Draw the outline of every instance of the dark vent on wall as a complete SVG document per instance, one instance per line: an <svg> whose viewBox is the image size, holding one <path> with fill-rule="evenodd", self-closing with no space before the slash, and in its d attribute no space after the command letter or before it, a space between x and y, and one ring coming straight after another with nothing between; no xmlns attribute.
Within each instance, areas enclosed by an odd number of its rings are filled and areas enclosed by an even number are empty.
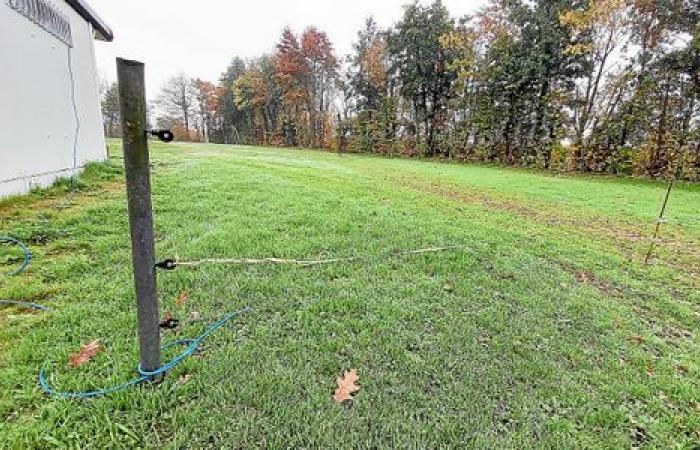
<svg viewBox="0 0 700 450"><path fill-rule="evenodd" d="M72 34L69 19L47 0L7 0L7 4L13 9L45 30L53 35L68 46L72 46Z"/></svg>

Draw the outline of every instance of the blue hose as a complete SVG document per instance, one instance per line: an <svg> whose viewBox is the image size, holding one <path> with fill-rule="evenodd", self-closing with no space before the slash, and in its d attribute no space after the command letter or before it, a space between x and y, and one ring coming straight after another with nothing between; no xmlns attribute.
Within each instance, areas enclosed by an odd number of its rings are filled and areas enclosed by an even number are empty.
<svg viewBox="0 0 700 450"><path fill-rule="evenodd" d="M26 244L19 240L11 237L3 236L0 239L0 243L10 243L19 246L23 253L23 261L19 268L6 274L8 276L15 276L20 274L25 271L31 261L32 256ZM24 308L50 312L51 308L42 305L20 301L8 300L0 300L0 306L4 305L17 306Z"/></svg>
<svg viewBox="0 0 700 450"><path fill-rule="evenodd" d="M20 274L26 270L31 261L32 256L26 244L19 240L11 237L5 236L0 236L0 243L8 243L13 244L19 246L23 253L23 261L19 268L15 270L5 274L5 275L10 276L15 276Z"/></svg>
<svg viewBox="0 0 700 450"><path fill-rule="evenodd" d="M87 392L60 392L53 389L48 383L43 368L39 374L39 383L43 391L48 395L66 399L85 399L108 395L113 393L139 384L151 380L156 376L163 375L181 363L181 362L195 353L204 339L225 325L232 320L242 315L254 311L250 308L246 308L229 314L225 317L211 326L203 333L194 339L188 340L180 340L172 342L162 347L163 352L177 345L188 345L186 349L179 355L174 358L154 371L151 372L145 371L139 364L138 369L139 377L119 385L105 389Z"/></svg>
<svg viewBox="0 0 700 450"><path fill-rule="evenodd" d="M5 300L0 300L0 306L4 305L17 306L29 309L34 309L34 310L50 312L52 309L48 307L43 305L25 302L21 301Z"/></svg>

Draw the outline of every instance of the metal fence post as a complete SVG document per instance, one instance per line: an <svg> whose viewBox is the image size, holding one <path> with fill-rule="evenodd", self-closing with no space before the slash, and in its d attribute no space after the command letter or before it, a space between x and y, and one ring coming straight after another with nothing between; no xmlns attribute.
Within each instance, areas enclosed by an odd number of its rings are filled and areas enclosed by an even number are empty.
<svg viewBox="0 0 700 450"><path fill-rule="evenodd" d="M156 284L155 250L150 181L149 152L148 148L144 65L139 62L117 58L117 67L123 136L123 144L129 217L132 246L132 257L137 304L138 332L140 351L141 368L149 373L160 367L160 338L158 302Z"/></svg>

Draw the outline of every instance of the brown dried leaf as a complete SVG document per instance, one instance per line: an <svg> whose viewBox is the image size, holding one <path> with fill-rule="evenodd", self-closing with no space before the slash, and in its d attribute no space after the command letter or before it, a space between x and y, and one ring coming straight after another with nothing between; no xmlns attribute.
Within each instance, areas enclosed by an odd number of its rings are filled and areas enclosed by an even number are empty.
<svg viewBox="0 0 700 450"><path fill-rule="evenodd" d="M186 384L192 379L192 375L190 374L182 374L178 379L177 384L182 385Z"/></svg>
<svg viewBox="0 0 700 450"><path fill-rule="evenodd" d="M655 368L653 362L648 362L646 368L646 374L649 378L653 378L655 373Z"/></svg>
<svg viewBox="0 0 700 450"><path fill-rule="evenodd" d="M584 271L581 271L576 274L576 278L578 282L583 283L590 283L591 279L591 278L590 274Z"/></svg>
<svg viewBox="0 0 700 450"><path fill-rule="evenodd" d="M98 339L87 344L82 346L79 352L71 355L70 354L68 366L72 368L76 368L88 362L94 358L102 349L102 347Z"/></svg>
<svg viewBox="0 0 700 450"><path fill-rule="evenodd" d="M643 336L639 335L637 335L630 337L630 341L638 345L639 345L645 342L645 338Z"/></svg>
<svg viewBox="0 0 700 450"><path fill-rule="evenodd" d="M337 404L341 404L345 402L353 399L352 394L359 391L360 387L355 384L359 379L356 369L353 369L345 373L344 377L337 378L338 387L335 392L333 399Z"/></svg>
<svg viewBox="0 0 700 450"><path fill-rule="evenodd" d="M178 307L182 307L186 304L189 299L189 293L185 291L182 291L178 296L176 300L176 304Z"/></svg>

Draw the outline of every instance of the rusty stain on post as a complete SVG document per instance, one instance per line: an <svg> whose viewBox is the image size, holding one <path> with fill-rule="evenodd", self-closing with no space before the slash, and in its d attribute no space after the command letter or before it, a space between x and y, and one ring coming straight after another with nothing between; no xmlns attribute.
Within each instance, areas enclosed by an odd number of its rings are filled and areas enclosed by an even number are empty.
<svg viewBox="0 0 700 450"><path fill-rule="evenodd" d="M121 113L123 125L123 146L132 248L132 257L137 305L138 331L141 368L149 373L160 367L160 343L159 312L156 285L154 230L153 224L147 127L144 65L139 62L117 58L117 67Z"/></svg>

